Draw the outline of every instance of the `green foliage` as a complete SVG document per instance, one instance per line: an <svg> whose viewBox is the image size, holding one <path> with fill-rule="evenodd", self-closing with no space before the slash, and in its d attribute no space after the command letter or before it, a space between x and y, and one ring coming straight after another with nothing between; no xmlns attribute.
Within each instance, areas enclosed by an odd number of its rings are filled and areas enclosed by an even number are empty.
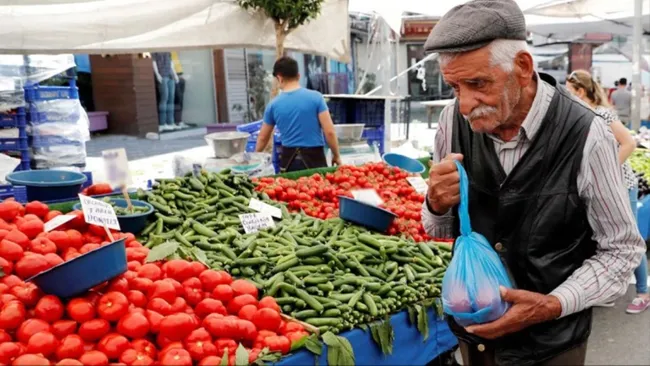
<svg viewBox="0 0 650 366"><path fill-rule="evenodd" d="M278 24L282 25L284 31L288 33L318 16L321 10L324 0L237 0L238 4L243 8L247 10L262 11L268 17L274 20Z"/></svg>

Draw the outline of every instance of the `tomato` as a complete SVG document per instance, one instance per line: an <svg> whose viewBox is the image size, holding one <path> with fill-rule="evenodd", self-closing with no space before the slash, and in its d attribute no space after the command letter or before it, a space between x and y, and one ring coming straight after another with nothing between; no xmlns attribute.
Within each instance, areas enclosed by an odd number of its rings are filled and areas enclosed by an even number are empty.
<svg viewBox="0 0 650 366"><path fill-rule="evenodd" d="M111 291L118 292L124 294L128 294L129 288L129 282L125 277L121 276L110 282L107 291Z"/></svg>
<svg viewBox="0 0 650 366"><path fill-rule="evenodd" d="M45 365L51 365L48 359L42 356L33 354L25 354L18 357L13 361L12 366L24 366Z"/></svg>
<svg viewBox="0 0 650 366"><path fill-rule="evenodd" d="M123 293L119 292L112 291L102 296L99 301L97 308L98 315L102 318L110 322L115 322L117 321L128 312L129 302L127 298Z"/></svg>
<svg viewBox="0 0 650 366"><path fill-rule="evenodd" d="M31 220L25 221L19 224L17 228L23 233L30 239L36 238L36 236L44 231L44 225L42 221L36 216L35 220Z"/></svg>
<svg viewBox="0 0 650 366"><path fill-rule="evenodd" d="M84 366L81 362L75 359L67 358L63 359L62 359L58 362L57 362L55 366Z"/></svg>
<svg viewBox="0 0 650 366"><path fill-rule="evenodd" d="M0 344L6 342L11 342L12 340L12 336L3 329L0 329Z"/></svg>
<svg viewBox="0 0 650 366"><path fill-rule="evenodd" d="M13 360L23 354L25 350L19 343L8 342L0 343L0 364L6 365L11 364Z"/></svg>
<svg viewBox="0 0 650 366"><path fill-rule="evenodd" d="M227 303L234 298L234 291L230 285L221 284L216 286L212 292L212 298L219 300L224 303Z"/></svg>
<svg viewBox="0 0 650 366"><path fill-rule="evenodd" d="M61 319L64 313L64 307L61 301L58 297L51 295L46 295L41 298L36 305L35 310L35 316L49 323L53 323Z"/></svg>
<svg viewBox="0 0 650 366"><path fill-rule="evenodd" d="M46 270L50 268L50 264L44 256L40 254L33 254L28 256L24 256L14 265L14 271L20 278L27 279ZM4 244L0 244L1 247Z"/></svg>
<svg viewBox="0 0 650 366"><path fill-rule="evenodd" d="M164 316L159 313L147 309L145 314L150 324L150 328L151 332L155 334L159 332L160 328L160 324Z"/></svg>
<svg viewBox="0 0 650 366"><path fill-rule="evenodd" d="M35 354L41 354L46 357L48 357L55 352L58 346L59 341L57 339L52 333L46 331L42 331L36 333L29 338L27 345L27 352Z"/></svg>
<svg viewBox="0 0 650 366"><path fill-rule="evenodd" d="M196 327L192 317L189 314L181 313L169 315L161 319L160 328L160 334L165 337L173 341L181 340L191 333Z"/></svg>
<svg viewBox="0 0 650 366"><path fill-rule="evenodd" d="M208 366L221 365L221 358L217 356L207 356L198 363L198 366Z"/></svg>
<svg viewBox="0 0 650 366"><path fill-rule="evenodd" d="M260 300L258 306L260 309L265 308L267 308L275 310L278 312L282 311L274 298L269 296L266 296Z"/></svg>
<svg viewBox="0 0 650 366"><path fill-rule="evenodd" d="M40 291L35 284L30 282L31 283L26 283L17 285L11 288L9 292L13 295L26 306L29 307L36 305L41 295Z"/></svg>
<svg viewBox="0 0 650 366"><path fill-rule="evenodd" d="M172 313L172 307L168 302L161 298L153 298L148 302L147 307L148 310L152 310L161 314L162 315L168 315Z"/></svg>
<svg viewBox="0 0 650 366"><path fill-rule="evenodd" d="M264 339L263 345L269 348L270 351L275 352L279 352L283 354L289 353L291 346L291 341L285 336L271 336Z"/></svg>
<svg viewBox="0 0 650 366"><path fill-rule="evenodd" d="M84 254L90 252L99 248L100 246L99 244L93 243L89 243L84 245L79 249L79 253Z"/></svg>
<svg viewBox="0 0 650 366"><path fill-rule="evenodd" d="M188 305L185 299L181 297L177 297L173 303L171 305L171 309L170 313L172 314L180 312L184 312Z"/></svg>
<svg viewBox="0 0 650 366"><path fill-rule="evenodd" d="M256 311L257 312L253 315L252 322L254 323L258 330L264 330L277 331L279 328L282 320L279 312L275 310L267 308L263 308Z"/></svg>
<svg viewBox="0 0 650 366"><path fill-rule="evenodd" d="M22 279L15 275L9 275L1 278L0 282L11 288L19 284L23 283Z"/></svg>
<svg viewBox="0 0 650 366"><path fill-rule="evenodd" d="M153 281L159 280L160 279L162 275L162 271L157 265L152 263L148 263L141 266L138 270L138 276L144 278L148 278L152 280Z"/></svg>
<svg viewBox="0 0 650 366"><path fill-rule="evenodd" d="M215 356L217 353L217 348L212 342L212 338L210 334L205 328L200 328L191 332L185 339L184 344L186 349L190 354L193 360L198 361L203 359L208 356Z"/></svg>
<svg viewBox="0 0 650 366"><path fill-rule="evenodd" d="M171 349L163 354L158 362L162 365L169 366L192 366L192 358L190 354L187 350L181 349Z"/></svg>
<svg viewBox="0 0 650 366"><path fill-rule="evenodd" d="M54 267L64 262L62 258L58 255L54 253L48 253L44 255L44 256L50 267Z"/></svg>
<svg viewBox="0 0 650 366"><path fill-rule="evenodd" d="M57 359L61 360L67 358L78 359L84 352L84 342L82 338L78 335L74 334L70 334L62 338L55 352Z"/></svg>
<svg viewBox="0 0 650 366"><path fill-rule="evenodd" d="M250 282L245 280L238 279L231 283L231 287L233 291L235 297L246 294L248 294L256 298L258 297L258 292L257 287Z"/></svg>
<svg viewBox="0 0 650 366"><path fill-rule="evenodd" d="M88 366L107 366L109 362L108 357L100 351L91 350L93 351L88 351L83 354L79 359L82 364Z"/></svg>
<svg viewBox="0 0 650 366"><path fill-rule="evenodd" d="M94 319L81 323L78 332L78 334L86 341L92 342L100 339L107 334L110 330L110 326L109 322L104 319Z"/></svg>
<svg viewBox="0 0 650 366"><path fill-rule="evenodd" d="M233 339L225 338L219 338L215 343L216 348L217 346L217 355L223 356L227 349L228 354L231 355L235 353L237 346L238 348L237 341L236 343Z"/></svg>
<svg viewBox="0 0 650 366"><path fill-rule="evenodd" d="M41 238L36 238L32 240L29 250L35 253L42 254L56 253L57 249L56 245L50 240L45 237L39 237Z"/></svg>
<svg viewBox="0 0 650 366"><path fill-rule="evenodd" d="M0 243L0 257L1 257L8 261L16 261L22 258L24 254L24 251L23 247L16 243L6 239L3 239Z"/></svg>
<svg viewBox="0 0 650 366"><path fill-rule="evenodd" d="M95 315L95 310L92 304L88 300L81 298L76 298L69 302L66 309L69 317L76 321L80 323L94 319Z"/></svg>
<svg viewBox="0 0 650 366"><path fill-rule="evenodd" d="M243 306L251 304L257 306L258 303L257 298L249 294L244 294L236 297L228 303L227 309L230 314L238 314L239 311Z"/></svg>
<svg viewBox="0 0 650 366"><path fill-rule="evenodd" d="M216 299L206 298L201 301L197 305L194 310L196 315L200 317L200 318L204 318L211 314L218 314L227 315L227 311L222 302Z"/></svg>
<svg viewBox="0 0 650 366"><path fill-rule="evenodd" d="M127 258L128 261L136 261L142 263L146 258L149 252L149 249L144 247L141 247L137 248L126 248Z"/></svg>
<svg viewBox="0 0 650 366"><path fill-rule="evenodd" d="M131 346L137 351L148 355L152 358L155 359L157 355L157 350L154 344L149 341L145 339L138 339L131 342Z"/></svg>
<svg viewBox="0 0 650 366"><path fill-rule="evenodd" d="M108 334L99 341L97 346L97 350L103 353L107 356L109 360L115 360L119 359L124 352L130 348L130 344L128 339L122 335L118 334Z"/></svg>
<svg viewBox="0 0 650 366"><path fill-rule="evenodd" d="M126 365L142 365L140 366L154 365L155 363L154 359L149 355L145 353L138 351L134 349L129 349L124 351L119 358L120 362L124 363Z"/></svg>
<svg viewBox="0 0 650 366"><path fill-rule="evenodd" d="M288 333L304 331L304 327L300 324L296 322L287 322L285 326L279 330L284 334L288 334Z"/></svg>
<svg viewBox="0 0 650 366"><path fill-rule="evenodd" d="M14 201L10 201L4 200L6 201L0 202L0 218L8 222L12 221L19 215L22 208L22 205Z"/></svg>
<svg viewBox="0 0 650 366"><path fill-rule="evenodd" d="M162 299L171 304L175 301L177 294L176 289L173 284L169 281L163 280L159 280L154 282L148 293L148 298L152 300L158 298Z"/></svg>
<svg viewBox="0 0 650 366"><path fill-rule="evenodd" d="M183 260L171 260L164 263L162 269L166 274L168 278L171 278L181 282L193 276L194 272L190 263L190 262Z"/></svg>
<svg viewBox="0 0 650 366"><path fill-rule="evenodd" d="M25 212L28 214L32 214L37 216L41 218L45 218L49 212L49 206L39 201L31 201L25 205Z"/></svg>
<svg viewBox="0 0 650 366"><path fill-rule="evenodd" d="M0 268L5 277L6 276L11 275L13 271L13 267L14 267L12 262L6 259L0 255ZM1 246L1 241L0 244Z"/></svg>
<svg viewBox="0 0 650 366"><path fill-rule="evenodd" d="M20 325L16 333L17 339L22 343L26 344L33 335L39 332L50 332L51 328L50 324L42 320L38 319L27 319Z"/></svg>
<svg viewBox="0 0 650 366"><path fill-rule="evenodd" d="M196 277L192 277L182 282L183 292L183 297L189 304L193 306L199 303L203 298L203 293L202 284L200 280Z"/></svg>
<svg viewBox="0 0 650 366"><path fill-rule="evenodd" d="M133 313L133 312L125 315L120 319L117 325L117 331L122 334L130 338L135 339L145 337L148 333L150 329L150 323L146 316L140 313Z"/></svg>
<svg viewBox="0 0 650 366"><path fill-rule="evenodd" d="M127 294L127 298L130 303L137 307L145 307L147 303L147 301L146 297L142 292L135 290L129 290Z"/></svg>
<svg viewBox="0 0 650 366"><path fill-rule="evenodd" d="M204 291L211 292L220 284L229 285L232 281L230 275L223 271L217 271L208 269L202 272L199 276L200 281L202 282Z"/></svg>
<svg viewBox="0 0 650 366"><path fill-rule="evenodd" d="M153 286L153 281L149 279L145 278L133 278L133 279L129 281L129 287L132 289L140 291L146 294Z"/></svg>

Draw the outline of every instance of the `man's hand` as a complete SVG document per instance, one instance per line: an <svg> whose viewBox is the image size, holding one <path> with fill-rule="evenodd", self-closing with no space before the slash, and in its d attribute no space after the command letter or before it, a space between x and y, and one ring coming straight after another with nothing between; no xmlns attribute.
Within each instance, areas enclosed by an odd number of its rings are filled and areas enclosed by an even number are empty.
<svg viewBox="0 0 650 366"><path fill-rule="evenodd" d="M434 164L430 167L427 198L429 205L435 213L441 215L445 213L460 202L460 177L454 161L462 161L463 157L461 154L448 154L440 163Z"/></svg>
<svg viewBox="0 0 650 366"><path fill-rule="evenodd" d="M478 325L474 325L464 328L470 333L486 339L495 339L521 330L533 325L544 322L550 321L559 317L562 311L560 302L556 297L523 290L507 289L501 286L500 291L502 299L511 304L509 310L500 318L492 322Z"/></svg>
<svg viewBox="0 0 650 366"><path fill-rule="evenodd" d="M338 166L342 165L340 156L338 155L334 155L332 159L332 165L334 166Z"/></svg>

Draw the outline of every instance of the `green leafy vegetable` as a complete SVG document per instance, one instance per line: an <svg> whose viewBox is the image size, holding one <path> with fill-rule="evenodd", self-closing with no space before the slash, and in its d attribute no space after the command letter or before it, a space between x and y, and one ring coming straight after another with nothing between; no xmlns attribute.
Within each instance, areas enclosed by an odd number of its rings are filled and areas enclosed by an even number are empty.
<svg viewBox="0 0 650 366"><path fill-rule="evenodd" d="M372 324L370 327L372 337L375 342L381 349L384 355L388 355L392 354L393 348L394 336L394 332L389 318L386 320Z"/></svg>
<svg viewBox="0 0 650 366"><path fill-rule="evenodd" d="M429 336L428 317L427 308L421 305L415 305L417 312L417 327L419 331L423 336L423 342L427 340Z"/></svg>
<svg viewBox="0 0 650 366"><path fill-rule="evenodd" d="M317 334L312 334L305 342L304 346L312 353L319 356L322 354L322 344L318 338Z"/></svg>
<svg viewBox="0 0 650 366"><path fill-rule="evenodd" d="M345 337L337 336L330 332L326 332L322 337L324 342L328 347L328 365L333 366L347 366L355 364L354 352L350 343Z"/></svg>
<svg viewBox="0 0 650 366"><path fill-rule="evenodd" d="M179 246L179 243L174 241L168 241L161 244L151 249L148 254L145 262L148 263L159 261L164 259L174 254L177 250Z"/></svg>
<svg viewBox="0 0 650 366"><path fill-rule="evenodd" d="M227 347L224 351L221 362L220 366L228 366L228 358L229 358L228 354L228 350Z"/></svg>
<svg viewBox="0 0 650 366"><path fill-rule="evenodd" d="M248 366L249 362L249 354L245 347L240 343L237 349L236 348L235 366Z"/></svg>

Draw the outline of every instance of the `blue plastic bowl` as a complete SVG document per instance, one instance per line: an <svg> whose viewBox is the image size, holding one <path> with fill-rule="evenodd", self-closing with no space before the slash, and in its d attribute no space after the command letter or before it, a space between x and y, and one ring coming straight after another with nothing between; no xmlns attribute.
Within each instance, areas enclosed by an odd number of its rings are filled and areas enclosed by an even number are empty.
<svg viewBox="0 0 650 366"><path fill-rule="evenodd" d="M339 196L339 215L341 219L361 225L380 232L386 232L391 224L397 216L393 213L384 209L377 207L343 196Z"/></svg>
<svg viewBox="0 0 650 366"><path fill-rule="evenodd" d="M137 234L141 232L146 226L148 217L152 214L154 210L153 206L146 202L138 200L130 200L133 206L149 208L147 212L128 215L116 215L121 228L121 232ZM111 202L117 206L127 208L127 203L125 199L111 198ZM81 203L78 203L73 206L73 210L81 210Z"/></svg>
<svg viewBox="0 0 650 366"><path fill-rule="evenodd" d="M61 298L70 298L84 293L94 287L127 271L125 238L101 247L52 268L28 279L39 287L44 293L54 295Z"/></svg>
<svg viewBox="0 0 650 366"><path fill-rule="evenodd" d="M425 166L419 161L400 154L392 153L387 153L382 156L383 161L390 166L397 167L410 173L414 173L419 174L425 172Z"/></svg>
<svg viewBox="0 0 650 366"><path fill-rule="evenodd" d="M60 170L30 170L14 172L6 176L6 180L14 186L25 186L28 200L50 201L76 197L80 191L81 186L87 179L86 175L76 172Z"/></svg>

